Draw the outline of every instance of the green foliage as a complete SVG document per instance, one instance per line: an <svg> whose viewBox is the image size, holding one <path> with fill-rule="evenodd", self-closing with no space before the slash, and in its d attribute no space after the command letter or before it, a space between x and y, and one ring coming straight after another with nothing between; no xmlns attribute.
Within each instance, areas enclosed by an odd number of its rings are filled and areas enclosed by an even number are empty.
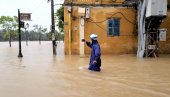
<svg viewBox="0 0 170 97"><path fill-rule="evenodd" d="M11 40L14 36L15 38L17 34L16 31L18 23L17 20L19 19L15 16L13 17L7 16L1 16L0 19L0 25L4 32L3 34L3 38L6 39L8 38L11 43Z"/></svg>
<svg viewBox="0 0 170 97"><path fill-rule="evenodd" d="M37 32L41 38L41 35L47 32L47 28L44 28L40 25L33 25L34 29L34 32Z"/></svg>
<svg viewBox="0 0 170 97"><path fill-rule="evenodd" d="M17 29L18 25L18 17L16 16L13 17L13 21L12 25L15 30Z"/></svg>
<svg viewBox="0 0 170 97"><path fill-rule="evenodd" d="M24 40L28 39L30 41L40 41L40 33L35 32L37 31L32 30L28 32L22 31L21 35L22 33L21 37L22 35L22 40ZM41 33L41 40L44 41L48 41L49 40L47 36L48 33Z"/></svg>
<svg viewBox="0 0 170 97"><path fill-rule="evenodd" d="M57 40L63 40L64 38L64 34L62 33L57 33Z"/></svg>
<svg viewBox="0 0 170 97"><path fill-rule="evenodd" d="M16 38L18 34L16 30L10 30L10 31L3 33L3 37L5 40L9 39L10 35L14 40Z"/></svg>
<svg viewBox="0 0 170 97"><path fill-rule="evenodd" d="M44 28L40 25L33 25L34 31L38 33L43 33L47 32L47 28Z"/></svg>
<svg viewBox="0 0 170 97"><path fill-rule="evenodd" d="M46 34L49 40L52 40L52 33L50 32Z"/></svg>
<svg viewBox="0 0 170 97"><path fill-rule="evenodd" d="M0 19L0 24L1 28L2 28L7 31L10 30L15 30L16 29L18 24L17 19L17 17L16 16L12 17L8 16L1 16Z"/></svg>
<svg viewBox="0 0 170 97"><path fill-rule="evenodd" d="M42 40L43 34L45 34L47 32L47 28L44 28L40 25L33 25L34 29L35 30L33 31L38 33L39 40L38 38L40 44L41 44L40 41Z"/></svg>
<svg viewBox="0 0 170 97"><path fill-rule="evenodd" d="M61 32L65 31L63 30L64 28L64 7L62 6L56 11L55 16L55 20L57 21L57 25L59 29L60 33Z"/></svg>

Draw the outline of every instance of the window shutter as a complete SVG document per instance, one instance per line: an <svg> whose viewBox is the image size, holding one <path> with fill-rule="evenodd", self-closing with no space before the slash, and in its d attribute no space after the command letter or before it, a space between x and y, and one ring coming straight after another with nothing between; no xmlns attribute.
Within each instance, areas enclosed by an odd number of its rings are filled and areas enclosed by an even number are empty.
<svg viewBox="0 0 170 97"><path fill-rule="evenodd" d="M109 36L119 36L120 34L120 19L108 19L107 22L107 31Z"/></svg>
<svg viewBox="0 0 170 97"><path fill-rule="evenodd" d="M112 34L113 32L113 26L112 28L113 24L111 19L108 19L107 22L107 28L108 32L107 30L109 36L110 35L114 35Z"/></svg>
<svg viewBox="0 0 170 97"><path fill-rule="evenodd" d="M113 35L115 36L119 36L120 34L120 19L113 19Z"/></svg>

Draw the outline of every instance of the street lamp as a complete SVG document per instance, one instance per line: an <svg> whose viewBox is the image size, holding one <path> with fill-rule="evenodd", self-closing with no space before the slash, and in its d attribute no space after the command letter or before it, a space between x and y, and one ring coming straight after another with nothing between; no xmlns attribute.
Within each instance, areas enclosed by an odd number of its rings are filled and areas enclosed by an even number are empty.
<svg viewBox="0 0 170 97"><path fill-rule="evenodd" d="M28 35L27 37L28 33L28 30L25 29L28 29L29 28L29 24L27 22L24 28L25 30L26 40L26 46L28 46Z"/></svg>

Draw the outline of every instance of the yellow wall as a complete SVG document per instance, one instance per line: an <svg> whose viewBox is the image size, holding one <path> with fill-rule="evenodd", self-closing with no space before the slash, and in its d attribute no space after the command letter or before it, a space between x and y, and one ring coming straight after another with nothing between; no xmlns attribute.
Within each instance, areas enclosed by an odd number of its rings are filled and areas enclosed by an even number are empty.
<svg viewBox="0 0 170 97"><path fill-rule="evenodd" d="M107 22L98 23L98 25L102 27L102 29L99 27L94 23L88 22L90 20L86 19L85 22L85 39L90 41L90 37L89 39L90 34L94 33L98 35L98 40L101 47L102 54L133 54L137 52L137 33L135 25L132 24L127 21L123 16L123 15L130 21L134 23L136 23L136 12L134 9L128 8L109 8L103 7L105 8L99 7L92 7L90 8L91 16L90 14L92 20L97 21L101 21L105 20L112 15L117 12L121 12L123 14L120 14L120 13L113 16L113 18L120 18L120 36L108 37L107 32ZM72 13L71 30L72 34L71 35L72 39L71 40L71 50L72 54L79 54L79 40L80 42L79 35L79 24L80 18L78 15L78 7L73 7ZM163 42L160 42L160 53L170 53L170 10L168 10L168 15L167 17L162 24L160 28L167 28L167 41ZM68 43L69 45L68 38L69 40L68 33L68 23L69 19L68 18L68 14L67 7L65 7L64 14L64 19L65 23L64 27L65 37L65 54L68 54L69 48ZM85 45L85 54L89 54L90 53L90 49Z"/></svg>
<svg viewBox="0 0 170 97"><path fill-rule="evenodd" d="M69 30L68 25L69 17L68 16L67 7L64 7L64 38L65 50L65 54L70 54L68 53L69 49L69 45L68 45L69 43L68 36L69 38L68 33L69 33L68 30Z"/></svg>
<svg viewBox="0 0 170 97"><path fill-rule="evenodd" d="M166 28L167 30L167 40L165 41L161 41L159 47L160 45L160 53L166 53L170 54L170 10L168 10L168 14L166 18L162 24L160 28Z"/></svg>
<svg viewBox="0 0 170 97"><path fill-rule="evenodd" d="M107 30L107 22L98 23L97 25L94 23L89 22L88 23L89 19L86 19L85 22L85 39L90 41L89 36L93 33L97 34L99 38L98 39L99 42L101 47L102 54L127 54L136 53L137 51L137 37L136 26L128 22L123 16L124 15L128 20L134 23L136 23L136 12L134 9L130 8L121 8L101 7L91 7L90 10L90 17L95 21L101 21L105 20L109 17L110 17L115 13L119 12L123 13L123 15L121 14L120 13L113 16L112 18L120 18L120 36L108 37L106 30ZM80 18L78 15L78 7L73 7L72 10L71 29L71 50L72 54L79 54L79 46L80 42L79 35L79 24ZM168 15L166 19L164 21L161 26L161 28L167 28L167 41L163 42L160 42L160 53L170 53L170 28L170 10L168 10ZM65 39L65 54L69 54L69 26L68 28L69 21L67 8L65 5L64 14L64 19L65 23L64 27ZM90 49L85 45L85 54L89 54L90 53ZM76 2L79 1L86 1L88 2L89 0L72 0ZM123 2L125 0L116 0L119 2ZM95 0L90 0L92 2L97 1ZM99 2L104 1L102 0L98 0ZM106 1L114 1L112 0L105 0ZM100 28L101 26L102 28L102 29Z"/></svg>
<svg viewBox="0 0 170 97"><path fill-rule="evenodd" d="M135 43L136 37L134 33L135 33L133 29L134 29L134 25L128 22L125 19L121 14L117 14L112 17L114 18L121 18L120 21L120 36L109 37L107 34L107 21L106 21L102 23L97 24L103 28L103 29L102 29L95 24L94 23L86 22L85 25L85 39L89 39L90 34L93 33L97 34L99 38L98 39L99 42L101 46L101 50L103 54L120 54L131 53L135 53L136 51L136 47ZM112 8L94 8L92 9L91 10L91 18L95 21L100 21L105 20L109 17L113 15L114 13L119 12L123 13L129 20L135 23L135 16L134 11L133 9L119 8L120 9ZM86 45L85 47L85 53L89 53L90 51L90 50ZM106 30L103 30L104 28Z"/></svg>
<svg viewBox="0 0 170 97"><path fill-rule="evenodd" d="M129 20L134 23L136 22L135 11L134 9L120 8L102 8L96 7L98 8L92 8L91 6L91 19L93 19L95 21L101 21L105 20L109 17L118 12L121 12L122 14L119 13L113 16L112 18L120 18L120 36L109 37L107 34L107 21L102 22L97 24L102 27L102 29L99 27L94 23L88 22L90 20L86 20L85 23L85 39L90 40L89 38L90 34L94 33L98 35L98 40L100 44L101 48L103 54L123 54L136 53L137 47L137 36L134 26L135 28L134 24L129 23L123 16L124 15ZM72 54L79 54L79 22L80 20L78 16L78 8L74 6L72 16L76 16L76 18L74 21L72 18L72 47L71 45L72 50ZM65 25L65 51L67 55L68 53L68 25ZM67 7L65 10L65 22L68 22L68 16ZM90 49L86 46L85 47L85 54L89 54L90 53ZM74 29L77 28L77 30Z"/></svg>

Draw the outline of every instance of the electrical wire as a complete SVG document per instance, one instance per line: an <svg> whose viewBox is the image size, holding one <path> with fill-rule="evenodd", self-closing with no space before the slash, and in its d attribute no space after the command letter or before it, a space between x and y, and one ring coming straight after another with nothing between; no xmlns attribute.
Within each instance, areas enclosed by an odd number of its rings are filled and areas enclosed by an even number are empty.
<svg viewBox="0 0 170 97"><path fill-rule="evenodd" d="M90 22L93 23L104 31L106 32L108 31L96 23L91 19L88 20L91 20L86 22Z"/></svg>
<svg viewBox="0 0 170 97"><path fill-rule="evenodd" d="M35 13L38 9L39 11L39 7L40 8L46 4L47 2L47 0L42 0L39 4L38 6L33 9L32 8L32 13Z"/></svg>
<svg viewBox="0 0 170 97"><path fill-rule="evenodd" d="M97 23L95 23L92 19L88 19L91 21L85 20L88 22L94 23L94 24L107 33L108 33L108 31L102 27ZM136 36L132 34L133 35L119 35L122 36Z"/></svg>
<svg viewBox="0 0 170 97"><path fill-rule="evenodd" d="M120 12L115 12L117 13L112 14L109 18L111 18L115 15L117 14L121 14L125 19L125 20L134 25L136 25L136 24L127 19L125 15L124 14ZM98 22L95 21L91 23L100 23L104 22L108 20L108 17L107 19L100 21L96 21Z"/></svg>

